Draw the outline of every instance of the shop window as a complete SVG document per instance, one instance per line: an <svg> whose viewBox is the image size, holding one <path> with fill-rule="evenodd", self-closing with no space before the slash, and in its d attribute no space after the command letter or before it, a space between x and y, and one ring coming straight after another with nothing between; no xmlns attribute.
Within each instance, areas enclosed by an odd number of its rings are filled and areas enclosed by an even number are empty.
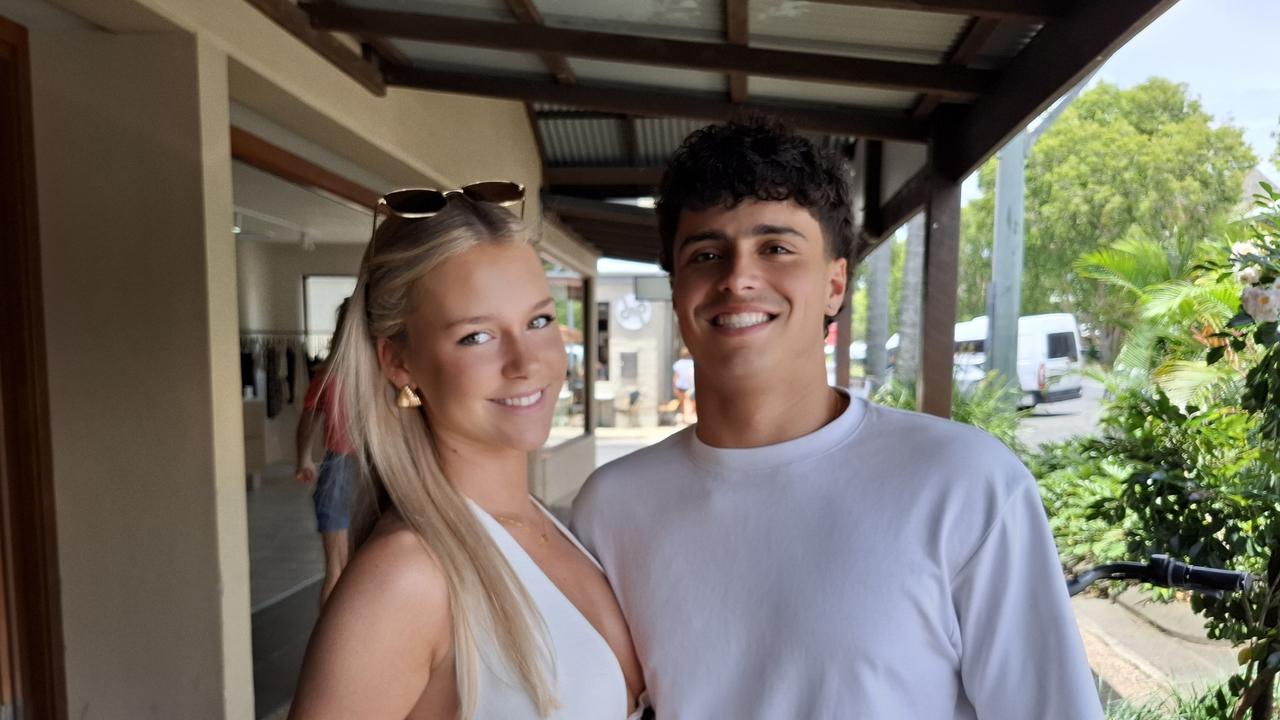
<svg viewBox="0 0 1280 720"><path fill-rule="evenodd" d="M357 278L352 276L314 275L304 277L305 338L308 357L320 359L328 356L332 338L335 331L337 311L342 301L349 297L355 289Z"/></svg>
<svg viewBox="0 0 1280 720"><path fill-rule="evenodd" d="M556 315L567 358L565 382L556 401L552 430L546 446L553 446L585 433L586 381L586 346L585 283L581 274L564 267L553 260L544 257L543 261L556 309Z"/></svg>
<svg viewBox="0 0 1280 720"><path fill-rule="evenodd" d="M609 302L598 302L597 307L597 337L596 342L597 362L596 380L609 381L609 328L610 306Z"/></svg>
<svg viewBox="0 0 1280 720"><path fill-rule="evenodd" d="M621 378L624 380L636 380L638 377L638 352L620 352Z"/></svg>

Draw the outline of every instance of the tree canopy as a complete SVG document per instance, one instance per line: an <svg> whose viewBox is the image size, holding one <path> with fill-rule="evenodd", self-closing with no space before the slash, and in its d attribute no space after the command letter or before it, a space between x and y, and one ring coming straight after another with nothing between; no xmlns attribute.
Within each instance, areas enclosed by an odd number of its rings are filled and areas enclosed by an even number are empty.
<svg viewBox="0 0 1280 720"><path fill-rule="evenodd" d="M1241 200L1243 174L1258 162L1237 126L1215 123L1184 85L1155 77L1127 90L1104 82L1083 93L1030 149L1026 178L1025 215L1025 267L1022 282L1022 314L1066 310L1101 328L1125 328L1134 318L1133 304L1109 295L1104 287L1072 271L1076 258L1126 239L1148 239L1163 247L1173 265L1185 262ZM994 217L995 159L979 170L979 186L984 194L966 206L962 220L961 280L958 312L961 318L985 313Z"/></svg>

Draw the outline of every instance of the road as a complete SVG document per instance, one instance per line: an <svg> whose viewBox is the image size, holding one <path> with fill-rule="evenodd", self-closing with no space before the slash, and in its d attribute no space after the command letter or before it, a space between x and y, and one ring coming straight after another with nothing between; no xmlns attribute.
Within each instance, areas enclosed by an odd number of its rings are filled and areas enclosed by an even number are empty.
<svg viewBox="0 0 1280 720"><path fill-rule="evenodd" d="M1018 437L1029 448L1034 449L1043 443L1060 441L1076 435L1087 435L1096 432L1104 389L1100 382L1087 377L1083 381L1083 396L1078 399L1037 406L1023 421L1018 431Z"/></svg>
<svg viewBox="0 0 1280 720"><path fill-rule="evenodd" d="M1019 439L1031 449L1043 443L1064 440L1072 436L1090 434L1096 431L1104 389L1102 385L1093 379L1085 378L1082 398L1038 406L1023 421L1018 433ZM597 437L596 448L596 467L663 439L673 428L628 430L607 428L601 430Z"/></svg>

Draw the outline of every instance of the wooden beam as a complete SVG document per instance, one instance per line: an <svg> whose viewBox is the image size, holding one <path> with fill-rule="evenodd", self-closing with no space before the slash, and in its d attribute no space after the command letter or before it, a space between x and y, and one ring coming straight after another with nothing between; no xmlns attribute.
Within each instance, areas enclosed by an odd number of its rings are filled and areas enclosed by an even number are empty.
<svg viewBox="0 0 1280 720"><path fill-rule="evenodd" d="M878 226L867 227L868 234L878 242L889 236L910 219L926 207L929 198L930 176L927 166L913 176L890 198L881 205L878 215ZM868 252L876 246L871 245Z"/></svg>
<svg viewBox="0 0 1280 720"><path fill-rule="evenodd" d="M544 195L542 199L543 208L568 220L579 218L587 220L600 220L647 228L657 229L657 218L652 210L630 205L554 195Z"/></svg>
<svg viewBox="0 0 1280 720"><path fill-rule="evenodd" d="M956 319L960 233L960 182L940 175L931 165L926 170L927 201L926 206L926 237L922 311L919 380L917 387L917 407L923 412L946 418L951 416L954 351L954 327Z"/></svg>
<svg viewBox="0 0 1280 720"><path fill-rule="evenodd" d="M285 150L249 132L233 126L230 130L232 157L265 172L275 175L289 182L323 191L362 207L372 209L381 197L381 193L363 186Z"/></svg>
<svg viewBox="0 0 1280 720"><path fill-rule="evenodd" d="M556 52L543 52L538 54L543 63L553 75L558 83L568 85L576 84L577 80L576 75L564 55ZM538 26L546 25L533 0L507 0L508 7L517 20L527 25Z"/></svg>
<svg viewBox="0 0 1280 720"><path fill-rule="evenodd" d="M366 51L363 55L365 60L370 60L370 53L383 64L406 64L410 62L409 58L388 40L378 37L370 37L356 36L362 42L362 49ZM319 2L336 3L337 0L315 0Z"/></svg>
<svg viewBox="0 0 1280 720"><path fill-rule="evenodd" d="M1054 101L1102 63L1116 50L1174 4L1177 0L1078 0L1071 14L1044 27L1002 73L996 93L963 110L957 109L935 125L940 128L938 170L951 179L962 179L974 170Z"/></svg>
<svg viewBox="0 0 1280 720"><path fill-rule="evenodd" d="M1062 0L812 0L831 4L959 15L1034 23L1045 22L1062 16L1066 10L1066 2Z"/></svg>
<svg viewBox="0 0 1280 720"><path fill-rule="evenodd" d="M454 93L577 106L590 109L646 116L688 117L723 122L753 112L777 116L799 129L840 135L923 143L926 138L925 124L908 117L905 113L861 111L834 106L820 107L798 107L778 104L752 103L737 105L706 94L667 92L647 92L615 87L562 86L529 78L487 75L402 67L385 68L387 80L390 85Z"/></svg>
<svg viewBox="0 0 1280 720"><path fill-rule="evenodd" d="M740 46L747 46L749 42L749 0L725 0L724 7L726 22L726 39L728 43ZM747 75L742 72L731 72L728 76L730 91L730 100L734 103L743 103L747 101L748 95L748 86Z"/></svg>
<svg viewBox="0 0 1280 720"><path fill-rule="evenodd" d="M999 26L1001 20L990 18L974 18L962 33L947 57L946 65L966 66L976 58L991 36ZM943 99L939 94L926 94L913 110L912 116L916 118L924 118L930 115Z"/></svg>
<svg viewBox="0 0 1280 720"><path fill-rule="evenodd" d="M633 166L638 166L641 160L640 155L640 144L638 123L634 117L629 117L622 121L622 130L625 149L629 164Z"/></svg>
<svg viewBox="0 0 1280 720"><path fill-rule="evenodd" d="M607 240L622 243L654 244L658 241L657 228L648 228L598 220L569 217L569 221L581 232Z"/></svg>
<svg viewBox="0 0 1280 720"><path fill-rule="evenodd" d="M553 214L558 224L569 230L577 237L598 249L606 256L648 262L656 262L660 251L660 245L656 230L650 235L630 235L602 230L581 221Z"/></svg>
<svg viewBox="0 0 1280 720"><path fill-rule="evenodd" d="M644 185L655 186L660 182L663 171L662 167L610 167L564 166L545 168L543 174L544 183L551 185L574 185L578 186L595 185Z"/></svg>
<svg viewBox="0 0 1280 720"><path fill-rule="evenodd" d="M758 75L912 92L934 92L958 100L971 100L985 93L996 78L991 71L738 46L720 43L697 42L392 11L359 9L354 7L307 2L300 5L311 17L313 26L322 29L509 51L558 52L571 56L726 73L732 71Z"/></svg>
<svg viewBox="0 0 1280 720"><path fill-rule="evenodd" d="M4 342L0 344L0 511L0 603L4 610L4 659L0 664L8 672L2 683L6 715L63 720L68 717L65 646L62 614L53 451L50 426L49 377L44 316L45 290L42 277L29 43L27 29L0 16L0 158L0 212L5 232L0 247L0 327L4 327ZM89 549L73 546L70 551L83 552Z"/></svg>
<svg viewBox="0 0 1280 720"><path fill-rule="evenodd" d="M609 119L624 120L629 118L629 114L618 112L613 112L578 109L557 109L553 110L539 110L535 111L538 118L550 120Z"/></svg>
<svg viewBox="0 0 1280 720"><path fill-rule="evenodd" d="M349 48L331 34L313 27L307 13L288 0L245 0L250 4L343 72L377 96L385 96L386 86L379 68Z"/></svg>
<svg viewBox="0 0 1280 720"><path fill-rule="evenodd" d="M860 263L883 239L882 183L883 179L883 141L870 140L859 143L864 146L859 153L859 166L862 220L859 227L859 247L855 249L854 264Z"/></svg>
<svg viewBox="0 0 1280 720"><path fill-rule="evenodd" d="M545 142L540 128L538 115L534 109L532 103L526 102L524 105L527 117L529 121L537 150L540 163L544 169L544 179L545 177L545 168L547 163Z"/></svg>

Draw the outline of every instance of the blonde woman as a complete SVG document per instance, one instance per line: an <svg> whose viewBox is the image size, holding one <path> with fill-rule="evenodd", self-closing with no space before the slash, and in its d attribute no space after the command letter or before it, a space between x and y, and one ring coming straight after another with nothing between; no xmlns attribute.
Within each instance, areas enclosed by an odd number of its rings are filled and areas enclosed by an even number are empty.
<svg viewBox="0 0 1280 720"><path fill-rule="evenodd" d="M644 683L623 616L600 568L562 526L527 493L526 456L548 437L554 404L565 375L566 358L542 264L521 224L506 207L523 203L523 188L513 183L480 183L458 191L404 190L386 195L374 216L385 215L366 251L332 371L348 412L352 445L359 449L362 471L350 528L355 552L312 635L290 717L298 720L363 718L497 720L622 720L634 712Z"/></svg>

